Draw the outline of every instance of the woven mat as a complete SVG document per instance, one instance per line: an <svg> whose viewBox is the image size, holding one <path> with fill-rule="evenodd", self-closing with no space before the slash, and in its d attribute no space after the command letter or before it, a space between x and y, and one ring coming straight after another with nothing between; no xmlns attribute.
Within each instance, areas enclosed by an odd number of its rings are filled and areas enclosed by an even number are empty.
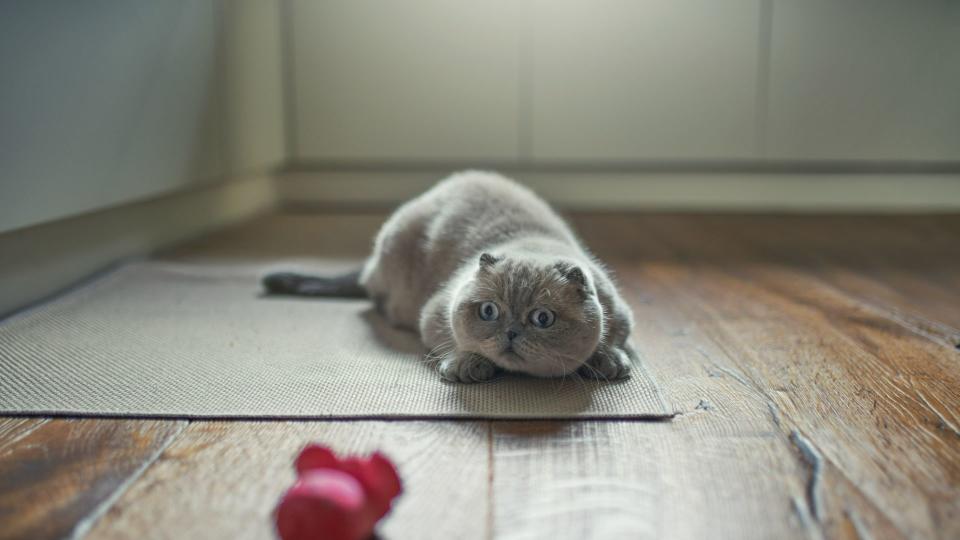
<svg viewBox="0 0 960 540"><path fill-rule="evenodd" d="M569 379L540 379L509 374L489 383L467 385L442 382L434 367L422 361L422 350L415 336L388 327L366 301L265 298L260 295L257 276L265 267L150 261L128 265L66 295L0 323L0 409L1 413L184 417L309 418L470 417L483 418L664 417L672 410L642 365L629 380L610 383Z"/></svg>

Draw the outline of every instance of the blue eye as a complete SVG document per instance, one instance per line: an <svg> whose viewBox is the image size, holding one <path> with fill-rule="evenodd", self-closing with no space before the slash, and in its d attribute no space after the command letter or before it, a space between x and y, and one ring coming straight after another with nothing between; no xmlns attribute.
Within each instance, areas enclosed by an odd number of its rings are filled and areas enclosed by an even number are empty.
<svg viewBox="0 0 960 540"><path fill-rule="evenodd" d="M546 328L552 325L555 320L555 314L551 311L544 308L539 308L532 311L529 317L532 324L540 328Z"/></svg>
<svg viewBox="0 0 960 540"><path fill-rule="evenodd" d="M491 302L483 302L479 307L479 315L482 320L488 321L492 321L496 320L499 316L499 308L495 303Z"/></svg>

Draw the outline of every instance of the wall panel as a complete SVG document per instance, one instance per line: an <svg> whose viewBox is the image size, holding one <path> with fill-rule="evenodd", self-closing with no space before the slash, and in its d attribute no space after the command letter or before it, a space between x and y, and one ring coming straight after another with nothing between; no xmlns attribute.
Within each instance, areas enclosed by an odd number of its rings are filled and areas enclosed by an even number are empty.
<svg viewBox="0 0 960 540"><path fill-rule="evenodd" d="M776 0L773 5L768 156L773 158L802 159L913 160L960 160L960 3L940 0L855 0L840 2L824 0Z"/></svg>
<svg viewBox="0 0 960 540"><path fill-rule="evenodd" d="M537 0L532 17L532 152L534 160L559 161L616 161L749 158L757 156L756 114L759 18L758 0L715 1L707 0L571 0L555 1Z"/></svg>
<svg viewBox="0 0 960 540"><path fill-rule="evenodd" d="M293 0L290 12L294 93L295 159L303 160L381 161L386 160L509 160L517 157L519 100L518 44L522 2L496 0L481 2L450 2L443 0L425 0L414 2L382 2L374 0Z"/></svg>

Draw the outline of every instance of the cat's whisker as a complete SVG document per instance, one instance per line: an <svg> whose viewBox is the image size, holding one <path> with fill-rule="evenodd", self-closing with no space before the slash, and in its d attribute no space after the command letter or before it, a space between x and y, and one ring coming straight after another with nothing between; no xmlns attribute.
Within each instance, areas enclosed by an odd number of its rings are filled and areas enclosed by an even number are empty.
<svg viewBox="0 0 960 540"><path fill-rule="evenodd" d="M579 370L575 370L569 374L573 380L577 381L580 384L581 388L585 390L587 386L586 380L580 375Z"/></svg>
<svg viewBox="0 0 960 540"><path fill-rule="evenodd" d="M589 361L583 364L582 367L584 368L594 375L594 378L598 380L602 380L605 382L609 382L609 379L601 372L594 367L590 365Z"/></svg>
<svg viewBox="0 0 960 540"><path fill-rule="evenodd" d="M455 352L455 346L452 340L447 340L442 342L430 350L421 358L417 360L426 364L433 364L438 370L441 363Z"/></svg>

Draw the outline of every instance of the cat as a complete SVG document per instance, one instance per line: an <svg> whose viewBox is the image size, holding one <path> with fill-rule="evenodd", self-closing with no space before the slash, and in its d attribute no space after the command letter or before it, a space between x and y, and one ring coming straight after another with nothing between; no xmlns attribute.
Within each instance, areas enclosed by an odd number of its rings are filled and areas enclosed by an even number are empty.
<svg viewBox="0 0 960 540"><path fill-rule="evenodd" d="M633 319L631 310L620 295L607 271L581 244L567 224L534 192L494 172L466 171L452 175L397 209L381 228L375 240L373 251L360 272L329 278L280 273L267 275L263 281L267 293L310 296L368 296L390 324L417 332L444 380L467 383L490 380L502 371L520 372L540 377L556 377L576 373L588 377L610 380L627 377L637 354L630 340Z"/></svg>

